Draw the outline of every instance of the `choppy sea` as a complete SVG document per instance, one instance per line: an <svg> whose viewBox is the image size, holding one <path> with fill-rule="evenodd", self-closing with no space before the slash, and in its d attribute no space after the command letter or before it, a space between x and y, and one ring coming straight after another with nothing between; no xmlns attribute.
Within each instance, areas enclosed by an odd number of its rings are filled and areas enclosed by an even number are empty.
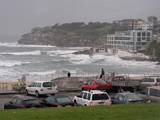
<svg viewBox="0 0 160 120"><path fill-rule="evenodd" d="M6 81L19 79L24 74L30 79L34 78L36 75L37 79L52 79L46 76L53 76L56 74L58 75L63 74L67 74L67 72L70 72L72 76L72 74L89 74L100 73L101 68L104 68L105 72L114 72L122 74L153 74L160 73L160 65L157 65L157 62L141 61L142 62L132 60L130 61L123 60L116 56L95 55L91 56L87 55L78 55L72 54L72 53L77 51L87 49L84 47L58 47L54 46L32 45L19 45L16 41L8 40L9 41L0 40L0 80L4 80Z"/></svg>

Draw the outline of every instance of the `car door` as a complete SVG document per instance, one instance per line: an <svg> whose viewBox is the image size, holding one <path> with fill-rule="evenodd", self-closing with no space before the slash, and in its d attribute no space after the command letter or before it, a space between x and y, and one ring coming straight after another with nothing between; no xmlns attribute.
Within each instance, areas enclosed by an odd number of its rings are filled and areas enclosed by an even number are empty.
<svg viewBox="0 0 160 120"><path fill-rule="evenodd" d="M88 104L88 93L86 91L83 96L82 103L83 106L87 106Z"/></svg>
<svg viewBox="0 0 160 120"><path fill-rule="evenodd" d="M81 92L80 95L76 96L77 97L76 102L78 105L82 105L82 101L84 92Z"/></svg>
<svg viewBox="0 0 160 120"><path fill-rule="evenodd" d="M91 84L91 86L90 86L92 90L94 90L98 89L97 86L97 85L96 81L92 81Z"/></svg>
<svg viewBox="0 0 160 120"><path fill-rule="evenodd" d="M27 87L27 90L29 94L34 94L34 90L36 83L35 82L33 83Z"/></svg>

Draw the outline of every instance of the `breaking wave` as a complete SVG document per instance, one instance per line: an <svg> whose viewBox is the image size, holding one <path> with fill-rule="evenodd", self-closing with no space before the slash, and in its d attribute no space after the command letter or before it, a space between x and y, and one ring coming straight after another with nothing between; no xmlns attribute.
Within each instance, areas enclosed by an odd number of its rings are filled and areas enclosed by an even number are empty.
<svg viewBox="0 0 160 120"><path fill-rule="evenodd" d="M45 75L49 75L57 73L56 72L56 70L52 70L50 71L46 71L34 72L28 73L31 75L43 75L41 76Z"/></svg>
<svg viewBox="0 0 160 120"><path fill-rule="evenodd" d="M22 65L27 64L31 63L29 62L25 62L19 61L15 61L11 60L13 61L5 60L4 61L0 61L0 67L10 67Z"/></svg>
<svg viewBox="0 0 160 120"><path fill-rule="evenodd" d="M123 60L117 56L116 55L114 56L97 55L90 56L88 55L78 55L71 54L67 55L63 55L63 57L68 58L71 63L74 64L94 64L109 65L114 65L127 67L131 66L133 67L144 66L151 67L155 67L157 66L157 62L146 61L142 61L128 60Z"/></svg>
<svg viewBox="0 0 160 120"><path fill-rule="evenodd" d="M0 42L0 46L11 47L39 47L37 48L42 47L55 47L57 46L45 45L27 45L19 44L16 42L12 43L14 42L8 42L10 43L4 42Z"/></svg>
<svg viewBox="0 0 160 120"><path fill-rule="evenodd" d="M4 52L0 53L2 55L41 55L41 51L37 50L38 51L34 51L20 52Z"/></svg>

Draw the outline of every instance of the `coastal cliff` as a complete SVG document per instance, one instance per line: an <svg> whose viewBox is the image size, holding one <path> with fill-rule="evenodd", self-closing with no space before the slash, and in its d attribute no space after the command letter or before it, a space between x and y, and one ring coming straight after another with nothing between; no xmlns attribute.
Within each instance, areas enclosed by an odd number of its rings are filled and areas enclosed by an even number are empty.
<svg viewBox="0 0 160 120"><path fill-rule="evenodd" d="M91 22L87 24L86 24L82 22L78 22L74 23L67 23L59 25L60 24L56 24L53 26L51 26L40 28L41 27L33 28L30 33L24 34L18 42L19 44L36 45L49 45L65 47L71 47L80 46L78 47L85 46L96 46L101 45L105 43L105 40L102 39L102 35L103 36L107 33L112 33L116 30L114 30L114 25L110 23L107 23Z"/></svg>

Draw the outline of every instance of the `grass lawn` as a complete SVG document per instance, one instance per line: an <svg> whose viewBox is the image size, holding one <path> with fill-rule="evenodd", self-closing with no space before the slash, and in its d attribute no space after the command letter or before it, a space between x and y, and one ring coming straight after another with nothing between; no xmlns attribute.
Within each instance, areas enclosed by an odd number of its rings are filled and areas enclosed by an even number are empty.
<svg viewBox="0 0 160 120"><path fill-rule="evenodd" d="M36 109L32 109L14 110L5 110L0 111L0 120L160 120L160 104L143 104L139 105L135 104L136 105L113 105L108 107L106 106L87 107L61 108L54 108Z"/></svg>

